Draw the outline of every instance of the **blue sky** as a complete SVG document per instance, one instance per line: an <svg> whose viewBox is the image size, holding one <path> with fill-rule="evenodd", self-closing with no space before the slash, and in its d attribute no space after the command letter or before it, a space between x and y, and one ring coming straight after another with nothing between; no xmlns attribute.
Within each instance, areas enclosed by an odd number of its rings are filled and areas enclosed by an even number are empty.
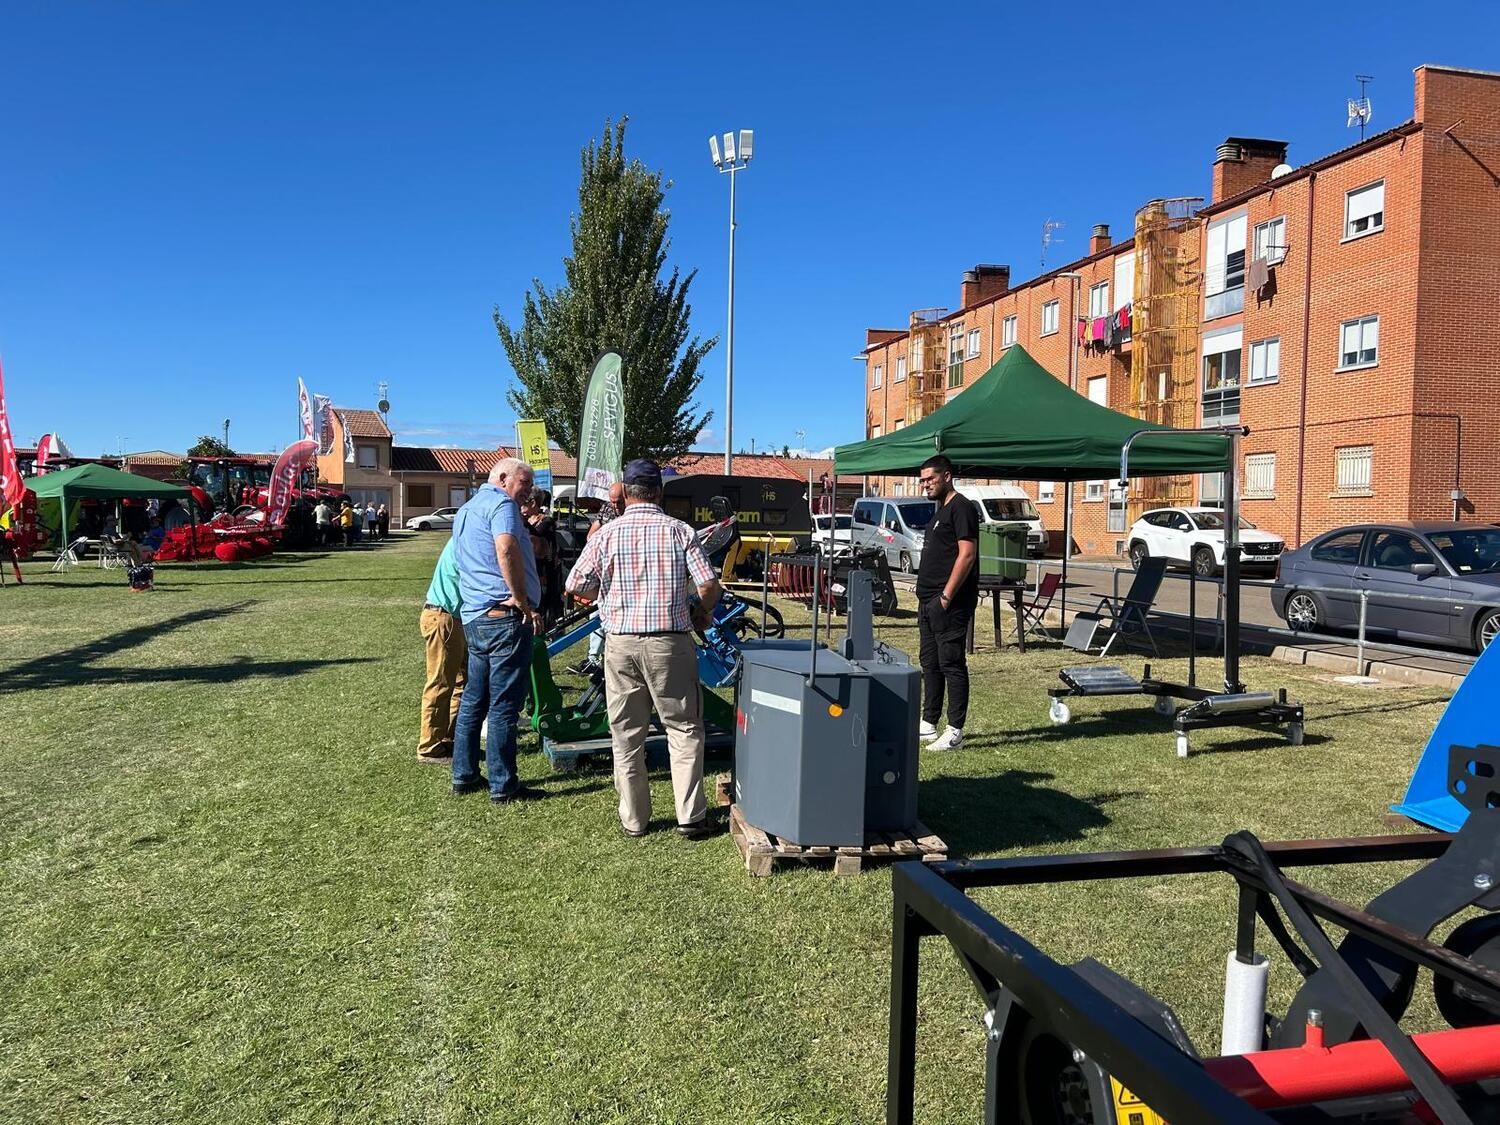
<svg viewBox="0 0 1500 1125"><path fill-rule="evenodd" d="M727 185L708 160L709 133L754 127L756 159L741 181L737 280L735 445L822 447L862 436L862 366L853 361L867 326L902 324L909 308L956 304L961 272L978 262L1010 263L1017 280L1037 273L1041 222L1064 221L1050 263L1084 253L1093 222L1127 231L1136 205L1154 195L1206 194L1213 149L1228 134L1285 138L1297 164L1352 142L1343 117L1355 72L1372 74L1377 130L1409 117L1415 65L1494 66L1500 4L1435 4L1417 21L1406 4L1259 4L1188 9L1074 5L1062 21L1054 4L559 5L339 3L234 5L16 0L0 19L0 344L13 425L23 441L57 428L78 453L184 446L230 417L236 448L277 449L295 436L295 377L344 405L373 406L377 382L388 382L399 440L485 446L514 434L503 396L512 375L490 321L494 304L515 315L532 277L558 281L582 147L610 117L630 114L629 152L671 177L672 263L700 271L693 292L695 330L719 335L725 322ZM723 346L710 353L700 401L715 412L704 446L722 449Z"/></svg>

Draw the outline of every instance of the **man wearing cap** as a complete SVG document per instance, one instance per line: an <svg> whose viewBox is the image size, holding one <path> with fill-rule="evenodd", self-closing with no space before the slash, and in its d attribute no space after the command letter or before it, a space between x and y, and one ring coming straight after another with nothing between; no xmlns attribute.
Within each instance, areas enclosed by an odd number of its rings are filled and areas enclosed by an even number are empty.
<svg viewBox="0 0 1500 1125"><path fill-rule="evenodd" d="M540 585L528 530L518 504L531 492L533 475L529 465L515 458L502 458L492 468L487 482L456 514L452 536L459 575L461 616L468 653L467 675L454 736L452 787L457 796L488 788L492 802L500 804L541 795L521 784L516 769L517 728L521 706L527 696L534 632L540 628ZM488 717L486 744L487 779L478 772L480 727Z"/></svg>
<svg viewBox="0 0 1500 1125"><path fill-rule="evenodd" d="M644 744L653 707L667 734L678 831L689 839L708 835L707 808L702 785L705 741L696 657L690 631L695 624L704 625L721 592L716 574L690 528L661 510L662 478L659 466L648 459L630 461L624 472L624 511L591 537L568 579L567 590L580 601L599 601L601 621L610 638L603 657L620 821L626 836L645 836L650 819L651 803ZM700 601L689 608L694 587Z"/></svg>

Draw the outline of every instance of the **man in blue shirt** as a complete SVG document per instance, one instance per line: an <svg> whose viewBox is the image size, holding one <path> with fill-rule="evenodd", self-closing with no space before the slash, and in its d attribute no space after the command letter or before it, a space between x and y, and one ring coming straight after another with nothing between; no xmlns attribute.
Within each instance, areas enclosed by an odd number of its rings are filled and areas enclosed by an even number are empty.
<svg viewBox="0 0 1500 1125"><path fill-rule="evenodd" d="M517 725L526 693L535 631L541 628L539 579L527 526L518 505L532 490L531 466L515 458L503 458L492 469L487 482L456 514L452 535L458 567L463 628L468 650L467 680L456 724L451 783L456 796L488 788L493 802L500 804L541 795L520 783L516 766ZM486 759L488 780L478 772L479 731L487 715Z"/></svg>

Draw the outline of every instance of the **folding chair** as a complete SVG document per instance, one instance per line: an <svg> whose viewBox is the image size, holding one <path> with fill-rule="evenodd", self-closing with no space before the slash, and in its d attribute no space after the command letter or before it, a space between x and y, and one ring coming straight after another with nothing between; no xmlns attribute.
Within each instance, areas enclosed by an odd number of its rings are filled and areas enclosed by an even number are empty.
<svg viewBox="0 0 1500 1125"><path fill-rule="evenodd" d="M87 537L81 536L66 545L64 549L59 553L51 569L55 572L60 572L70 566L77 567L86 553L89 542Z"/></svg>
<svg viewBox="0 0 1500 1125"><path fill-rule="evenodd" d="M100 545L98 564L101 569L131 569L142 564L139 556L130 549L131 545L123 538L116 536L102 538Z"/></svg>
<svg viewBox="0 0 1500 1125"><path fill-rule="evenodd" d="M1021 635L1035 636L1048 641L1054 640L1043 624L1045 614L1049 611L1054 596L1061 585L1061 574L1057 572L1048 572L1043 575L1031 601L1022 607L1022 619L1017 628L1018 640Z"/></svg>
<svg viewBox="0 0 1500 1125"><path fill-rule="evenodd" d="M1102 595L1094 612L1102 618L1107 616L1111 634L1100 653L1101 657L1107 655L1115 640L1130 634L1143 633L1154 654L1160 655L1149 627L1148 616L1165 575L1167 560L1161 557L1148 557L1142 561L1125 596L1119 599Z"/></svg>

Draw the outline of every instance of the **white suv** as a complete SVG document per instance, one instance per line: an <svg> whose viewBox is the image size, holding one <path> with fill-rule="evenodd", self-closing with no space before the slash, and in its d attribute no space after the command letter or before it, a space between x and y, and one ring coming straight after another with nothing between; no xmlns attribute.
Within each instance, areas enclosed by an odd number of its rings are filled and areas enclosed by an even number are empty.
<svg viewBox="0 0 1500 1125"><path fill-rule="evenodd" d="M1205 507L1174 507L1148 511L1131 526L1128 535L1128 553L1133 567L1138 569L1142 561L1149 557L1165 557L1169 562L1190 566L1200 577L1211 577L1221 572L1224 562L1224 514L1221 509ZM1282 539L1240 518L1241 566L1248 570L1275 569L1285 545Z"/></svg>

